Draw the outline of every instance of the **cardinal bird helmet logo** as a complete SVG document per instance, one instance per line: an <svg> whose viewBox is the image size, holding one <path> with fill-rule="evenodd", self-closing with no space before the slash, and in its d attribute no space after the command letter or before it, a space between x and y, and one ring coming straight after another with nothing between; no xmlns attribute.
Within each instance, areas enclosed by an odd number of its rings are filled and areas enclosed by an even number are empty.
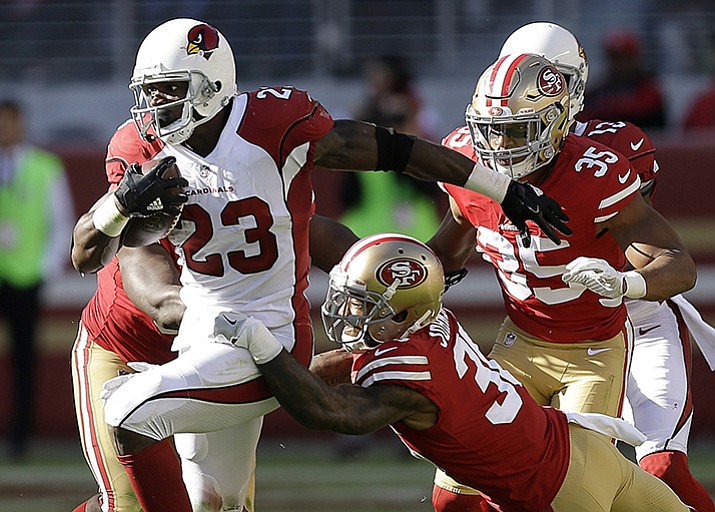
<svg viewBox="0 0 715 512"><path fill-rule="evenodd" d="M186 50L188 55L197 54L203 56L207 61L211 56L212 52L218 48L219 42L219 36L217 30L211 26L206 24L201 24L195 26L190 29L187 35L188 42Z"/></svg>

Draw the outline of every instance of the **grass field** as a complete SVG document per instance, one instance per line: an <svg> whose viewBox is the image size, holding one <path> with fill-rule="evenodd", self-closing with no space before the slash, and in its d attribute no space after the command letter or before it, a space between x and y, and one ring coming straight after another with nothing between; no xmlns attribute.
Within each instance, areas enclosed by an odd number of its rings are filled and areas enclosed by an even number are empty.
<svg viewBox="0 0 715 512"><path fill-rule="evenodd" d="M336 457L335 444L330 437L323 441L288 440L281 443L271 439L263 439L259 448L259 463L257 471L257 509L261 512L336 512L427 512L431 510L430 499L433 470L429 463L410 458L395 444L380 438L376 439L369 449L347 459ZM12 464L5 460L0 461L0 512L69 512L79 503L96 492L94 482L81 456L79 446L72 443L53 444L37 443L28 460L20 464ZM711 494L715 494L715 449L702 447L692 451L690 459L693 473L704 484Z"/></svg>

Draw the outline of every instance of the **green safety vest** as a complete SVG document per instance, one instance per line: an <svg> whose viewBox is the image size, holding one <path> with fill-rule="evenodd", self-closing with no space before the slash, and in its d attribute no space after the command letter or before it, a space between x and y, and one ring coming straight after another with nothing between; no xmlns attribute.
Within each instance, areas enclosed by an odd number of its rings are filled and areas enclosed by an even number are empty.
<svg viewBox="0 0 715 512"><path fill-rule="evenodd" d="M33 286L42 280L42 264L50 227L49 213L51 192L56 180L60 178L63 172L63 164L59 157L39 149L30 147L22 151L18 159L15 175L10 181L0 185L0 281L4 281L18 287Z"/></svg>
<svg viewBox="0 0 715 512"><path fill-rule="evenodd" d="M361 172L356 174L362 187L362 199L359 204L345 212L340 221L354 231L357 236L361 237L384 232L396 232L412 236L424 242L432 237L439 225L440 221L436 206L430 198L418 192L411 187L405 187L397 181L394 173Z"/></svg>

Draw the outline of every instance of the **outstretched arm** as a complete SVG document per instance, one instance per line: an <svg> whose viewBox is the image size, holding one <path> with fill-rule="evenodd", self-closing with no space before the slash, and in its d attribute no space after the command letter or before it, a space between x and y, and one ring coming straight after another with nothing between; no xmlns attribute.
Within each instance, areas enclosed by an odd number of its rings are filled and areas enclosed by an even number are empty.
<svg viewBox="0 0 715 512"><path fill-rule="evenodd" d="M437 408L433 402L416 391L403 386L382 384L364 388L349 384L343 384L331 387L309 371L288 353L261 321L238 314L225 312L215 318L213 341L220 343L225 343L248 350L263 376L271 391L285 409L302 424L308 428L327 430L354 435L367 434L392 423L402 420L414 428L428 428L436 424Z"/></svg>
<svg viewBox="0 0 715 512"><path fill-rule="evenodd" d="M349 120L337 120L333 128L316 144L315 163L326 168L357 170L391 170L405 173L418 179L451 183L485 195L499 202L504 212L524 234L528 235L526 220L533 220L556 244L560 241L555 229L566 235L573 233L564 223L569 219L557 203L530 184L518 182L474 162L460 153L451 149L414 136L402 134L373 124Z"/></svg>
<svg viewBox="0 0 715 512"><path fill-rule="evenodd" d="M339 262L344 254L358 239L351 229L339 222L324 216L316 215L311 219L310 226L310 234L309 241L312 264L327 273Z"/></svg>
<svg viewBox="0 0 715 512"><path fill-rule="evenodd" d="M328 430L345 434L360 435L369 433L419 412L430 404L429 400L413 390L402 386L388 385L375 385L368 388L347 384L331 387L309 372L289 354L284 350L268 363L258 365L273 394L287 411L304 426L311 429Z"/></svg>

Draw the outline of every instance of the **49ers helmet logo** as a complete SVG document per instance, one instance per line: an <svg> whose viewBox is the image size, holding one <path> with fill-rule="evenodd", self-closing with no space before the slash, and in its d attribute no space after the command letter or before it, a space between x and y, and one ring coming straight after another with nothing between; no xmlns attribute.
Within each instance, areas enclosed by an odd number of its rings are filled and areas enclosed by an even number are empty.
<svg viewBox="0 0 715 512"><path fill-rule="evenodd" d="M562 76L556 69L550 66L545 66L540 70L537 82L538 88L540 92L547 96L557 96L562 92L565 86Z"/></svg>
<svg viewBox="0 0 715 512"><path fill-rule="evenodd" d="M199 24L190 29L187 35L188 43L186 51L188 55L197 54L202 56L208 60L214 50L218 49L219 39L217 30L211 26L206 24Z"/></svg>
<svg viewBox="0 0 715 512"><path fill-rule="evenodd" d="M376 270L376 276L379 282L384 285L389 287L395 280L399 279L400 283L397 289L407 289L412 288L422 283L427 277L427 269L423 264L416 260L408 258L392 259L384 263Z"/></svg>

